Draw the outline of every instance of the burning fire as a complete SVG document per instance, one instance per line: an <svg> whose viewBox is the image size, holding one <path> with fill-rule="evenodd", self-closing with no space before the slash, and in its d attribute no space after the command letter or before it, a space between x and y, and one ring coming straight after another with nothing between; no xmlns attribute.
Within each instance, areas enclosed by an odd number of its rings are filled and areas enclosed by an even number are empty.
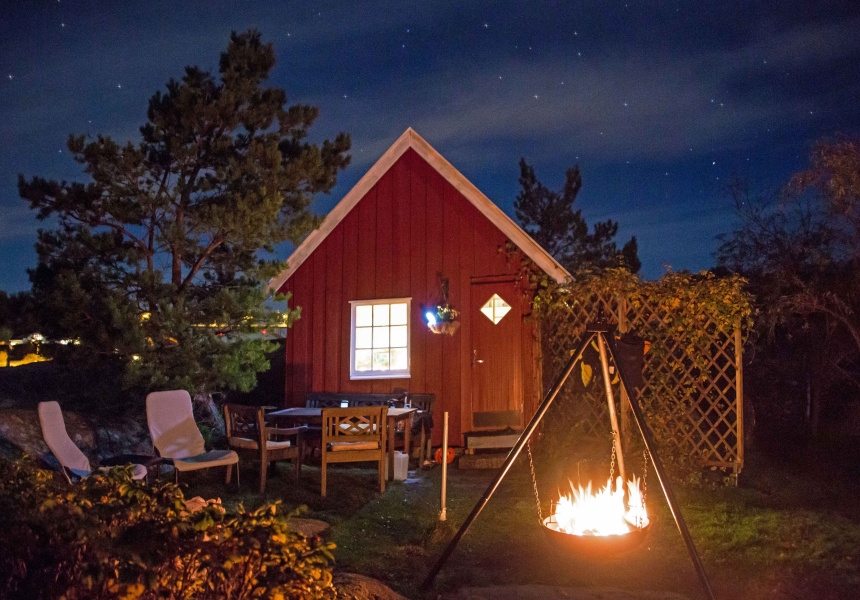
<svg viewBox="0 0 860 600"><path fill-rule="evenodd" d="M626 507L624 497L625 493L621 477L617 477L613 487L611 479L602 489L593 494L591 482L585 487L571 487L573 498L569 495L560 498L554 515L547 519L546 526L561 532L581 536L595 536L624 535L636 529L644 528L649 523L639 479L635 477L627 483L628 497Z"/></svg>

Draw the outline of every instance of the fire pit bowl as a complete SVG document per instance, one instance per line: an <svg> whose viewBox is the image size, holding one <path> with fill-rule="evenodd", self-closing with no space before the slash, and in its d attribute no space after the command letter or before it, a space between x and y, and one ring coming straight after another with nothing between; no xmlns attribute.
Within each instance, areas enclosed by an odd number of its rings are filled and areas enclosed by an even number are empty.
<svg viewBox="0 0 860 600"><path fill-rule="evenodd" d="M558 530L552 521L553 517L544 518L542 529L547 539L553 544L562 548L567 552L590 558L601 558L633 550L643 543L647 536L650 527L650 523L641 528L634 528L630 533L624 534L599 536L593 535L578 535L566 533Z"/></svg>

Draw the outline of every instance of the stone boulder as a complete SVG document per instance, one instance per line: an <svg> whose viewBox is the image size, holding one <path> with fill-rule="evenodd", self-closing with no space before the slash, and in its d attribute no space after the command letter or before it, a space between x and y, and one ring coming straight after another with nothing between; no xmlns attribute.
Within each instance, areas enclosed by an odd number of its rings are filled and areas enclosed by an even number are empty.
<svg viewBox="0 0 860 600"><path fill-rule="evenodd" d="M94 420L69 411L63 411L64 422L70 438L94 464L99 464L102 459L123 454L152 454L153 450L146 425L130 418L118 418L96 424ZM27 454L52 466L57 466L43 440L37 412L33 410L13 408L0 409L0 440L7 449Z"/></svg>
<svg viewBox="0 0 860 600"><path fill-rule="evenodd" d="M377 580L361 575L350 573L335 573L334 578L334 585L337 590L337 597L340 599L359 600L408 600L407 598L395 592L388 587Z"/></svg>
<svg viewBox="0 0 860 600"><path fill-rule="evenodd" d="M323 532L327 530L330 526L327 522L315 519L294 517L295 518L290 518L288 522L291 529L299 533L308 538L320 535Z"/></svg>
<svg viewBox="0 0 860 600"><path fill-rule="evenodd" d="M446 595L444 600L689 600L684 596L670 592L642 591L633 591L605 588L600 589L557 587L542 585L517 585L513 586L492 586L480 588L463 588L451 595Z"/></svg>

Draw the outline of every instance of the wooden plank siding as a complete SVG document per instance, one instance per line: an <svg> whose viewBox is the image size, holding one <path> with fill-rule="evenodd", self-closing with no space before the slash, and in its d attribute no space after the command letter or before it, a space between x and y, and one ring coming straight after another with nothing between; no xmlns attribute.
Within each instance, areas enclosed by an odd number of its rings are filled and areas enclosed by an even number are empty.
<svg viewBox="0 0 860 600"><path fill-rule="evenodd" d="M286 348L286 405L303 406L307 392L387 393L400 386L414 393L430 393L436 396L434 412L439 426L444 410L450 412L450 444L459 446L470 427L471 359L469 303L471 280L482 277L518 274L520 261L504 254L505 234L413 149L409 149L392 165L279 288L294 293L289 305L302 307L302 316L288 333ZM410 379L349 380L351 301L411 297L410 332ZM461 328L452 336L431 334L427 329L423 314L440 302L440 276L449 279L450 304L461 313ZM522 351L525 362L533 360L532 328L524 325ZM523 383L527 412L536 405L534 381ZM441 425L433 433L434 445L441 442ZM525 366L524 373L535 374L534 366Z"/></svg>

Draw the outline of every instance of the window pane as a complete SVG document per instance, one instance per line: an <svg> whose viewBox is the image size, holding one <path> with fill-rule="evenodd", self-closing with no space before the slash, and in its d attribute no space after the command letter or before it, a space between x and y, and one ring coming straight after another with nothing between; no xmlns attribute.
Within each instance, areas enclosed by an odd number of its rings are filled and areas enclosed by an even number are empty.
<svg viewBox="0 0 860 600"><path fill-rule="evenodd" d="M491 320L492 321L494 320L493 315L493 310L491 306L490 307L488 302L487 304L480 309L483 314L487 316L487 318Z"/></svg>
<svg viewBox="0 0 860 600"><path fill-rule="evenodd" d="M391 359L391 369L394 370L404 371L408 369L407 348L392 348L390 353Z"/></svg>
<svg viewBox="0 0 860 600"><path fill-rule="evenodd" d="M373 306L373 324L376 326L387 326L389 323L389 304L378 304Z"/></svg>
<svg viewBox="0 0 860 600"><path fill-rule="evenodd" d="M385 378L409 375L409 324L411 317L409 300L390 300L381 299L353 302L352 337L353 364L350 373L352 379Z"/></svg>
<svg viewBox="0 0 860 600"><path fill-rule="evenodd" d="M389 347L389 327L373 327L373 348L380 349Z"/></svg>
<svg viewBox="0 0 860 600"><path fill-rule="evenodd" d="M389 371L389 352L386 348L386 350L373 350L373 371Z"/></svg>
<svg viewBox="0 0 860 600"><path fill-rule="evenodd" d="M391 304L391 325L407 325L407 304L402 303Z"/></svg>
<svg viewBox="0 0 860 600"><path fill-rule="evenodd" d="M401 325L399 326L394 326L390 328L390 347L407 348L407 325Z"/></svg>
<svg viewBox="0 0 860 600"><path fill-rule="evenodd" d="M367 326L371 326L372 324L373 307L369 305L365 305L361 306L356 306L355 312L356 314L356 320L355 325L358 327Z"/></svg>
<svg viewBox="0 0 860 600"><path fill-rule="evenodd" d="M499 322L511 309L510 305L496 294L493 295L480 309L483 314L495 324L498 324Z"/></svg>
<svg viewBox="0 0 860 600"><path fill-rule="evenodd" d="M372 348L372 327L357 327L355 331L355 348Z"/></svg>
<svg viewBox="0 0 860 600"><path fill-rule="evenodd" d="M370 371L372 366L372 350L355 350L355 371Z"/></svg>

